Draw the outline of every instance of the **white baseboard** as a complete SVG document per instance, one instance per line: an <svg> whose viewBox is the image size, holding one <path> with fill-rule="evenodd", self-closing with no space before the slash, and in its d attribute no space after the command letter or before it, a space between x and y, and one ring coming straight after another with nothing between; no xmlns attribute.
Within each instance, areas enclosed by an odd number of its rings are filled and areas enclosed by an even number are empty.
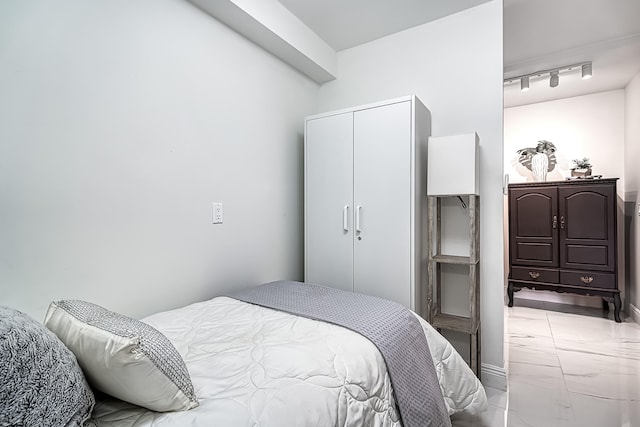
<svg viewBox="0 0 640 427"><path fill-rule="evenodd" d="M640 309L632 304L629 304L630 317L637 323L640 324Z"/></svg>
<svg viewBox="0 0 640 427"><path fill-rule="evenodd" d="M481 377L483 385L505 391L507 390L507 373L505 368L496 366L482 363L481 366Z"/></svg>

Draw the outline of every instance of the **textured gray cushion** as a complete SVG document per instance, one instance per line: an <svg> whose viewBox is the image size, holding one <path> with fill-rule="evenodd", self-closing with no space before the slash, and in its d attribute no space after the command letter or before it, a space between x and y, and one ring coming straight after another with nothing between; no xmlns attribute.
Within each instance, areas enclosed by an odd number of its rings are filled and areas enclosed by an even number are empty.
<svg viewBox="0 0 640 427"><path fill-rule="evenodd" d="M78 300L65 300L51 303L45 319L45 325L55 333L76 356L92 387L122 400L159 412L187 410L196 407L198 403L187 368L182 358L171 342L160 332L148 324L108 310L95 304Z"/></svg>
<svg viewBox="0 0 640 427"><path fill-rule="evenodd" d="M14 309L0 306L0 426L81 426L89 418L95 402L93 394L72 352L52 333L41 324L27 315Z"/></svg>

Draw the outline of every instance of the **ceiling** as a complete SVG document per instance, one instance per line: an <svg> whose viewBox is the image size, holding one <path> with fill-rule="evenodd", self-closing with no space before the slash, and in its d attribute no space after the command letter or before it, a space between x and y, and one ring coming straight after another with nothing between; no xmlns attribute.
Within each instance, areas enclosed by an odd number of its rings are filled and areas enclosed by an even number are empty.
<svg viewBox="0 0 640 427"><path fill-rule="evenodd" d="M278 0L336 51L347 49L403 30L435 20L490 1L484 0L367 0Z"/></svg>
<svg viewBox="0 0 640 427"><path fill-rule="evenodd" d="M550 88L548 75L532 81L530 90L521 93L519 83L505 86L505 107L546 101L622 88L640 71L640 0L504 0L504 64L505 78L586 61L593 61L593 79L581 80L579 71L560 76L560 82L557 88Z"/></svg>
<svg viewBox="0 0 640 427"><path fill-rule="evenodd" d="M622 88L640 71L640 0L504 0L504 74L506 78L586 61L593 61L593 79L580 80L580 71L561 73L559 87L549 88L548 75L531 79L531 89L527 92L521 92L518 84L505 85L505 107L528 104ZM485 3L490 0L304 0L278 0L335 50L339 51Z"/></svg>

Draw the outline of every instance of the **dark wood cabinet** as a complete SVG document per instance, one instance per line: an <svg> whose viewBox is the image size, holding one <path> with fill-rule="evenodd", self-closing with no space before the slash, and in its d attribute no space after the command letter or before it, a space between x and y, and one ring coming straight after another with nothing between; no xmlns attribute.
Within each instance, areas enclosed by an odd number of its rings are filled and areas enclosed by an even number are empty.
<svg viewBox="0 0 640 427"><path fill-rule="evenodd" d="M602 179L556 182L513 184L509 185L509 221L510 267L508 288L509 306L513 306L513 293L523 287L581 294L602 296L606 301L613 300L615 321L620 322L620 292L617 286L617 262L616 179Z"/></svg>

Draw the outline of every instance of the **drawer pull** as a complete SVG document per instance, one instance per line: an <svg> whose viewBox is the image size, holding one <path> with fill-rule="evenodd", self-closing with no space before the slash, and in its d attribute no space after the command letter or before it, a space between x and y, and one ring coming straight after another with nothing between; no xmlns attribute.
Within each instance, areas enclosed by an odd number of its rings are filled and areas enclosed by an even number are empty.
<svg viewBox="0 0 640 427"><path fill-rule="evenodd" d="M594 279L592 276L582 276L580 278L583 283L587 284L591 283Z"/></svg>
<svg viewBox="0 0 640 427"><path fill-rule="evenodd" d="M529 271L529 276L533 279L537 279L540 275L540 273L539 272Z"/></svg>

